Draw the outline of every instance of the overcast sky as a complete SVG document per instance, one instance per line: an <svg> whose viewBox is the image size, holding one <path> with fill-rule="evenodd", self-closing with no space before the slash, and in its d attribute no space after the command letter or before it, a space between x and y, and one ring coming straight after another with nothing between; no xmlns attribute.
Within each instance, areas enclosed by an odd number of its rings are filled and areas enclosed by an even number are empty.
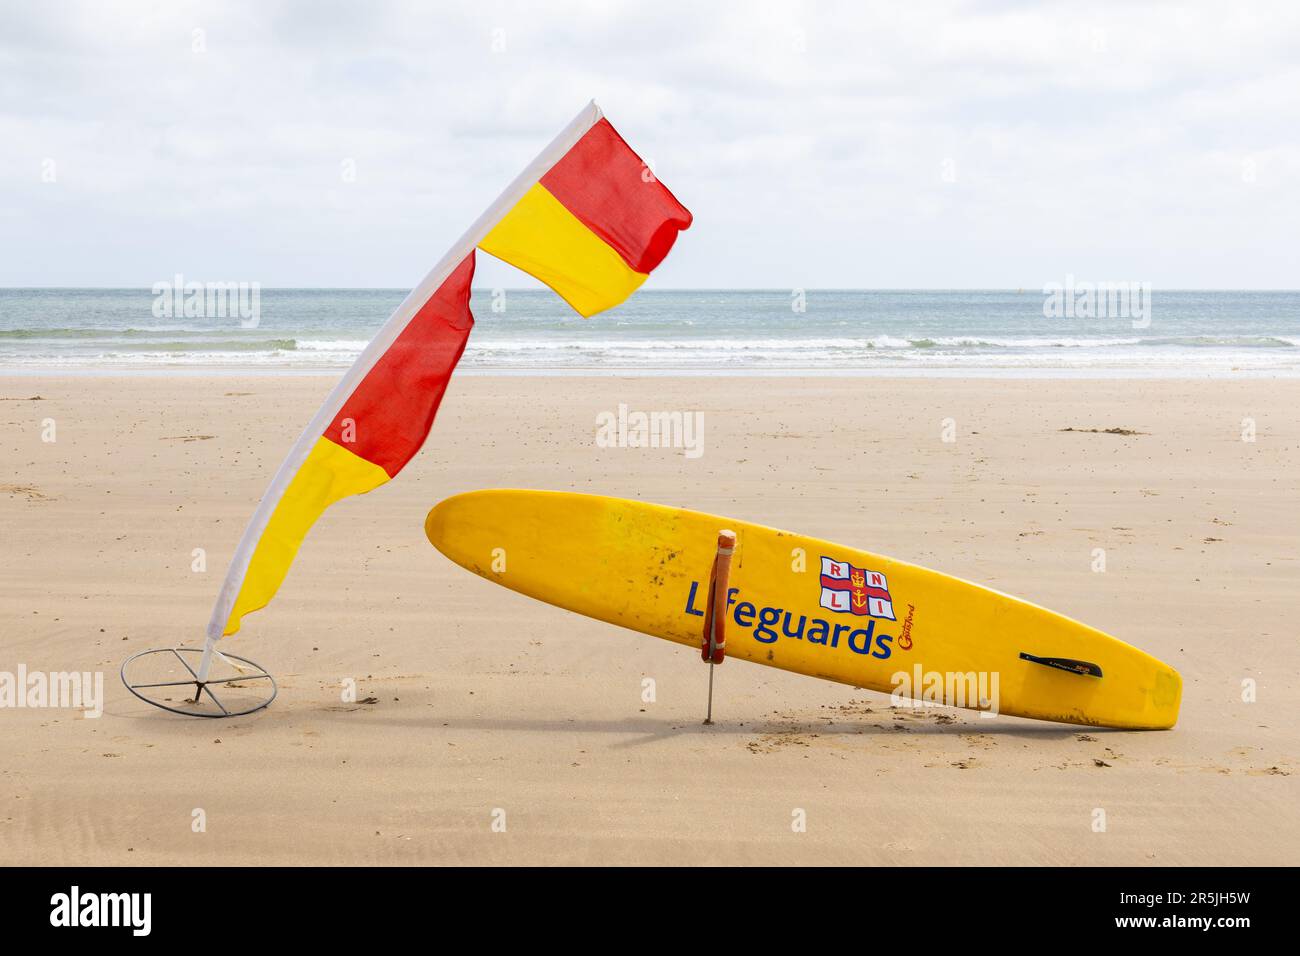
<svg viewBox="0 0 1300 956"><path fill-rule="evenodd" d="M1158 288L1296 288L1300 218L1300 3L1112 4L903 3L558 2L389 3L28 3L0 0L0 285L146 286L181 271L188 279L256 281L266 286L412 286L541 147L592 97L696 218L650 287L1036 287L1066 278L1150 281ZM523 275L480 255L479 285L529 286Z"/></svg>

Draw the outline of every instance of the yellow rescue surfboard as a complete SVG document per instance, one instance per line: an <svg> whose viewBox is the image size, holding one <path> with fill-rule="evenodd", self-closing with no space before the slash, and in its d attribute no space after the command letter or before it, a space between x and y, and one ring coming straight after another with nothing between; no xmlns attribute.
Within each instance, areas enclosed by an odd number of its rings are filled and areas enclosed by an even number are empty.
<svg viewBox="0 0 1300 956"><path fill-rule="evenodd" d="M710 578L720 530L732 530L737 536L725 612L726 656L904 697L1038 719L1131 729L1168 729L1176 723L1182 682L1176 670L1142 651L1096 629L1014 597L931 570L847 546L705 513L610 497L529 490L483 490L451 497L432 508L425 523L428 540L451 560L486 579L549 604L694 648L699 654Z"/></svg>

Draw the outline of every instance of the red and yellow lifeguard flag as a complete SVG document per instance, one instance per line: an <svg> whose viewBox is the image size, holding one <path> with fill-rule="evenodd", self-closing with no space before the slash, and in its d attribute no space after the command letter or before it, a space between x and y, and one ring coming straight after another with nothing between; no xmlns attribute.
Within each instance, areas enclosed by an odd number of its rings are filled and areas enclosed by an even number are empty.
<svg viewBox="0 0 1300 956"><path fill-rule="evenodd" d="M669 252L679 232L691 224L691 215L658 180L603 117L534 184L479 244L479 248L518 267L546 283L585 317L619 304L633 293Z"/></svg>
<svg viewBox="0 0 1300 956"><path fill-rule="evenodd" d="M397 309L332 393L286 458L243 535L208 625L208 643L239 630L243 616L266 605L276 593L309 529L329 505L345 497L368 492L394 477L423 445L473 324L469 300L477 247L546 282L584 317L618 305L640 286L691 222L691 215L654 176L592 103L539 155Z"/></svg>

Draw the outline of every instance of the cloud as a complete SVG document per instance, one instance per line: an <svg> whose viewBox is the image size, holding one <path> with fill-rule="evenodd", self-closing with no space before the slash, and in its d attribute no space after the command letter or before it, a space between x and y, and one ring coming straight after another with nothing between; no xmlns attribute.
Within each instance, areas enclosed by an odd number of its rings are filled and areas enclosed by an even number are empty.
<svg viewBox="0 0 1300 956"><path fill-rule="evenodd" d="M1300 71L1290 53L1300 45L1300 7L1293 4L1068 4L654 3L83 3L8 5L0 19L0 285L144 285L174 273L285 286L411 286L549 138L592 96L696 216L696 224L652 281L656 286L1031 287L1070 273L1100 279L1138 278L1165 287L1295 286L1287 256L1300 206ZM478 275L484 285L527 285L518 272L485 260Z"/></svg>

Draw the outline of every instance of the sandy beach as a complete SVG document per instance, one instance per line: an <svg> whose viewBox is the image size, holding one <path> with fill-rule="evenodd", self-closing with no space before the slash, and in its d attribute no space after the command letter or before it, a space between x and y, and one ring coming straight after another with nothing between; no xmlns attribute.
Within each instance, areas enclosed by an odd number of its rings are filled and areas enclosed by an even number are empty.
<svg viewBox="0 0 1300 956"><path fill-rule="evenodd" d="M804 864L1300 864L1297 597L1300 592L1300 380L985 380L826 378L456 377L426 446L398 481L332 508L312 532L275 603L249 619L228 649L263 663L281 680L280 698L265 712L231 721L199 721L156 712L128 694L116 676L121 660L146 647L198 642L241 530L284 454L337 378L333 375L0 377L4 461L0 474L0 670L103 671L106 708L98 720L67 710L0 710L0 858L11 864L799 863ZM714 726L702 726L707 674L696 653L530 601L465 573L429 547L421 525L428 508L448 494L485 487L530 487L610 494L690 507L806 532L919 563L1031 599L1128 640L1177 667L1185 680L1181 718L1173 732L1113 732L953 711L893 710L885 696L735 661L718 669ZM623 402L634 408L704 412L704 453L596 446L596 417ZM341 683L351 677L366 703L342 701ZM641 700L645 676L655 678L656 701ZM795 811L806 812L806 833L791 830ZM1094 572L1095 548L1105 549L1106 572ZM200 547L207 571L191 570Z"/></svg>

